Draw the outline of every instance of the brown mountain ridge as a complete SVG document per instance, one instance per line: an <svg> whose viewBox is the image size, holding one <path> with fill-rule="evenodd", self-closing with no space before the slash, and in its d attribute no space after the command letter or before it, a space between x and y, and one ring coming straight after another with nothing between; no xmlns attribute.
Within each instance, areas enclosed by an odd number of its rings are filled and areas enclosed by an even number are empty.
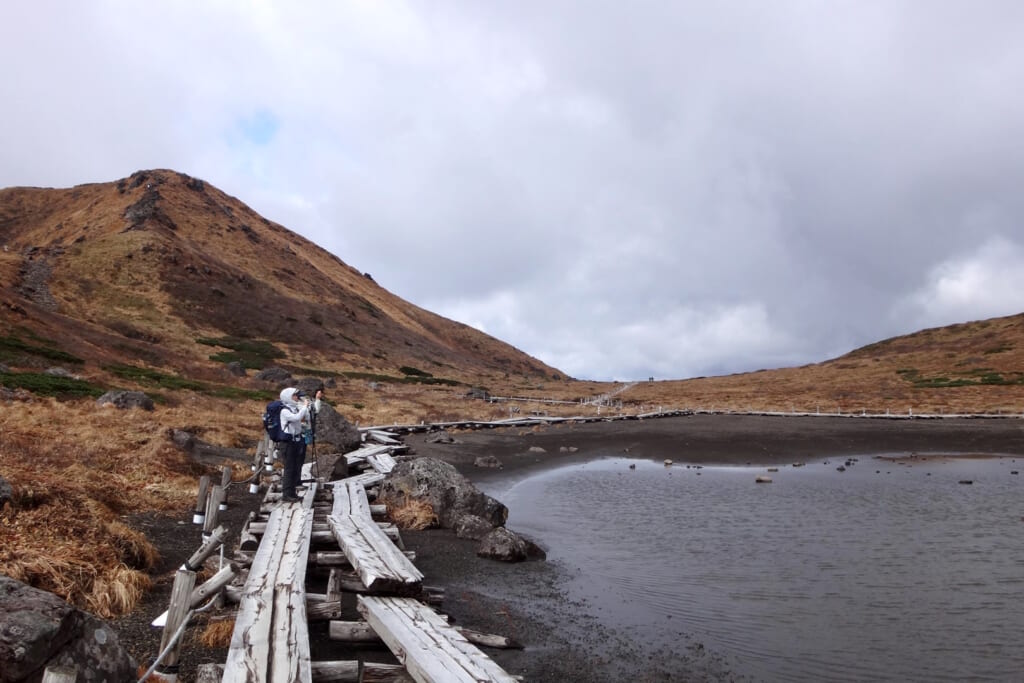
<svg viewBox="0 0 1024 683"><path fill-rule="evenodd" d="M171 170L140 171L117 182L82 185L67 189L12 188L0 190L0 228L3 318L22 331L89 362L138 364L194 372L210 365L209 356L231 357L230 348L241 349L241 357L254 369L270 361L329 372L354 371L401 376L400 368L454 381L469 382L513 376L550 379L562 373L484 333L421 309L391 294L364 274L304 238L260 216L243 203L203 181Z"/></svg>
<svg viewBox="0 0 1024 683"><path fill-rule="evenodd" d="M6 331L0 335L0 364L31 369L71 361L76 374L105 387L188 389L192 380L213 383L227 397L232 387L250 391L237 397L258 399L273 387L229 374L224 364L235 359L251 370L279 364L298 374L351 380L343 393L356 418L368 421L449 419L507 415L506 408L451 401L476 384L498 395L576 400L614 390L614 383L580 382L493 337L415 306L388 292L364 273L200 179L170 170L149 170L115 182L82 185L66 189L14 188L0 190L0 315ZM1024 408L1024 314L932 329L872 344L835 359L809 365L716 377L641 383L616 397L627 406L813 412L1021 412ZM365 380L391 382L386 394L365 388ZM577 413L578 406L544 406L546 412ZM418 393L395 387L395 383L420 382Z"/></svg>

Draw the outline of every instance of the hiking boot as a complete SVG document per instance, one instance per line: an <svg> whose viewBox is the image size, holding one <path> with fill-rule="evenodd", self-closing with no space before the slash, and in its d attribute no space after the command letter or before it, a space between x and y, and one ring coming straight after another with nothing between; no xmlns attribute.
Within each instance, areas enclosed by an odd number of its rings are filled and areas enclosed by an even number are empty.
<svg viewBox="0 0 1024 683"><path fill-rule="evenodd" d="M281 496L281 501L285 503L293 503L300 502L302 499L297 496L293 495L286 495Z"/></svg>

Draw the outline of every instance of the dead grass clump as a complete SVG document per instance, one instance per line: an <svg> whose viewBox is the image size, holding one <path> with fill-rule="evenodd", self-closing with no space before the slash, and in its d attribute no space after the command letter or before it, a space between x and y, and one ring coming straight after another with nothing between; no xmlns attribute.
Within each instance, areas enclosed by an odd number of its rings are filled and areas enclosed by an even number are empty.
<svg viewBox="0 0 1024 683"><path fill-rule="evenodd" d="M430 504L424 501L413 499L408 499L402 505L389 506L388 511L389 518L401 529L414 530L421 530L437 526L439 522L438 518Z"/></svg>
<svg viewBox="0 0 1024 683"><path fill-rule="evenodd" d="M235 619L210 622L196 638L198 642L203 646L207 648L229 648L235 624Z"/></svg>
<svg viewBox="0 0 1024 683"><path fill-rule="evenodd" d="M94 579L91 592L84 597L90 611L104 618L110 618L131 612L140 601L145 591L151 587L151 580L146 574L122 564L102 571Z"/></svg>
<svg viewBox="0 0 1024 683"><path fill-rule="evenodd" d="M110 539L110 543L120 557L122 562L130 568L149 571L155 567L160 558L158 552L143 534L118 521L111 521L106 524L106 532Z"/></svg>

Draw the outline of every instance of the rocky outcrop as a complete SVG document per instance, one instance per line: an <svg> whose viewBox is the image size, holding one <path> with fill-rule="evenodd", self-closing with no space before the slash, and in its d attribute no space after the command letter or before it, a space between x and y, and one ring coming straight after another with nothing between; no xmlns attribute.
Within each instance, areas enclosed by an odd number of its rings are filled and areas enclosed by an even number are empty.
<svg viewBox="0 0 1024 683"><path fill-rule="evenodd" d="M101 406L108 405L112 405L119 409L140 408L149 411L154 410L154 403L145 393L138 391L111 391L102 395L97 401L97 405Z"/></svg>
<svg viewBox="0 0 1024 683"><path fill-rule="evenodd" d="M474 515L494 526L502 526L507 519L508 511L505 505L488 495L481 492L451 464L432 458L416 458L398 464L388 477L381 483L378 502L392 506L402 506L410 500L419 500L430 504L442 527L453 529L463 515Z"/></svg>
<svg viewBox="0 0 1024 683"><path fill-rule="evenodd" d="M494 529L483 538L477 550L477 556L508 562L518 562L530 559L543 559L547 556L542 549L531 541L503 527Z"/></svg>
<svg viewBox="0 0 1024 683"><path fill-rule="evenodd" d="M254 376L258 380L275 383L284 383L289 382L292 378L291 373L286 369L274 366L274 367L265 368Z"/></svg>
<svg viewBox="0 0 1024 683"><path fill-rule="evenodd" d="M475 540L481 540L495 529L494 525L487 521L475 515L466 514L460 517L456 522L453 529L459 538L465 538Z"/></svg>
<svg viewBox="0 0 1024 683"><path fill-rule="evenodd" d="M50 666L69 666L77 669L77 683L118 683L136 680L137 666L120 644L116 633L102 621L69 605L54 594L39 590L0 574L0 658L0 683L34 683L40 680L45 669Z"/></svg>
<svg viewBox="0 0 1024 683"><path fill-rule="evenodd" d="M357 428L331 406L325 402L321 402L321 406L316 418L316 444L329 445L342 452L347 452L357 449L361 444L361 435Z"/></svg>
<svg viewBox="0 0 1024 683"><path fill-rule="evenodd" d="M503 463L496 457L492 455L482 456L476 458L473 463L475 467L482 468L495 468L499 469L503 467Z"/></svg>
<svg viewBox="0 0 1024 683"><path fill-rule="evenodd" d="M245 377L247 374L245 367L240 361L231 361L225 366L228 373L234 376L241 377Z"/></svg>
<svg viewBox="0 0 1024 683"><path fill-rule="evenodd" d="M441 429L430 434L425 439L425 443L434 443L453 444L460 443L445 430Z"/></svg>

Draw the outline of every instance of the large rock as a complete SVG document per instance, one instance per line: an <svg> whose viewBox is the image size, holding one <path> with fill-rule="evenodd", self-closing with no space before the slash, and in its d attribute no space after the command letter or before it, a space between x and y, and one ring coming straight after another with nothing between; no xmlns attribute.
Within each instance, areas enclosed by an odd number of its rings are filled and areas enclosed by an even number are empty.
<svg viewBox="0 0 1024 683"><path fill-rule="evenodd" d="M291 380L292 376L289 370L274 366L262 370L254 376L258 380L277 383L285 383Z"/></svg>
<svg viewBox="0 0 1024 683"><path fill-rule="evenodd" d="M39 590L0 574L0 679L0 683L38 683L47 666L74 666L78 672L76 683L117 683L136 681L137 665L121 646L116 633L104 622L71 606L54 594Z"/></svg>
<svg viewBox="0 0 1024 683"><path fill-rule="evenodd" d="M377 502L399 507L410 500L419 500L430 504L438 518L440 526L453 529L462 515L475 515L493 526L502 526L508 518L508 508L495 499L480 491L452 465L437 459L424 457L400 462L381 484Z"/></svg>
<svg viewBox="0 0 1024 683"><path fill-rule="evenodd" d="M154 403L145 393L138 391L115 391L107 392L97 399L97 405L103 406L107 404L113 405L119 409L140 408L149 411L154 410Z"/></svg>
<svg viewBox="0 0 1024 683"><path fill-rule="evenodd" d="M547 556L542 549L531 541L503 527L494 529L483 538L477 550L477 556L508 562L518 562L530 559L543 559Z"/></svg>
<svg viewBox="0 0 1024 683"><path fill-rule="evenodd" d="M330 405L322 401L320 409L316 417L316 444L328 444L343 452L348 452L360 448L361 442L360 431Z"/></svg>

